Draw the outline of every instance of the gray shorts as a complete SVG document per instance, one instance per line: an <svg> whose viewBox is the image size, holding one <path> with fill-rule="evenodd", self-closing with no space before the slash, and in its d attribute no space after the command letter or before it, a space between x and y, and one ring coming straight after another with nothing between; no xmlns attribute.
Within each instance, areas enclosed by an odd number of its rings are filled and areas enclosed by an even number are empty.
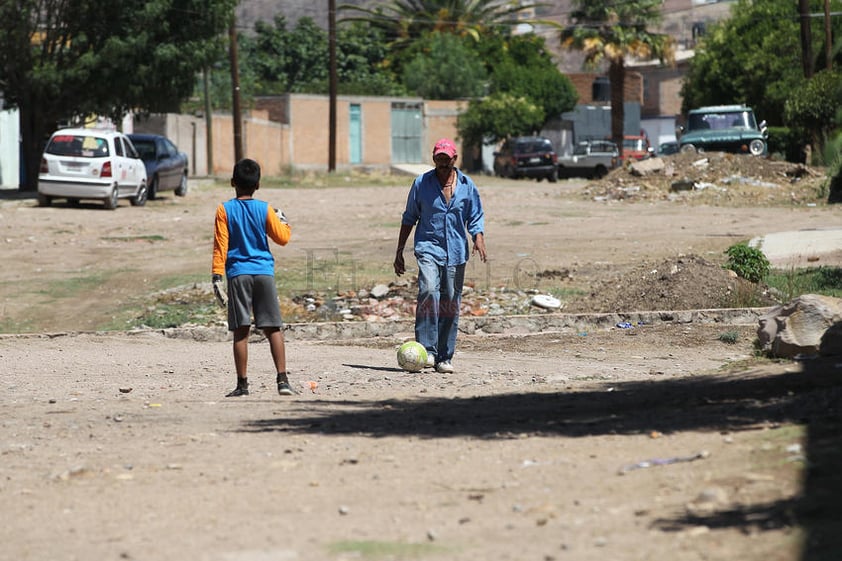
<svg viewBox="0 0 842 561"><path fill-rule="evenodd" d="M241 275L228 280L227 286L228 298L228 328L232 331L240 327L250 326L252 313L254 313L254 324L258 329L262 329L274 327L281 328L283 324L274 277L269 275Z"/></svg>

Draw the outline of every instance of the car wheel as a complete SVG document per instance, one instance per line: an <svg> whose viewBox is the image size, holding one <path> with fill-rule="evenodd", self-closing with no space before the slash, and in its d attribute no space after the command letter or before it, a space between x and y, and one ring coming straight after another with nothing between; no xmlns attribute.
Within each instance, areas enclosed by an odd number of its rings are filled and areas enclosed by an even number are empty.
<svg viewBox="0 0 842 561"><path fill-rule="evenodd" d="M693 153L697 152L697 150L695 146L691 144L686 144L681 146L680 151L682 153Z"/></svg>
<svg viewBox="0 0 842 561"><path fill-rule="evenodd" d="M749 151L751 155L758 156L765 154L765 142L759 139L755 139L750 142L749 147Z"/></svg>
<svg viewBox="0 0 842 561"><path fill-rule="evenodd" d="M115 184L112 188L110 195L104 200L105 208L109 210L113 210L116 209L119 203L119 190L117 185Z"/></svg>
<svg viewBox="0 0 842 561"><path fill-rule="evenodd" d="M146 184L142 183L139 187L137 192L135 196L130 199L131 206L143 206L146 204L148 197L148 190Z"/></svg>
<svg viewBox="0 0 842 561"><path fill-rule="evenodd" d="M156 200L158 193L159 180L157 175L154 175L149 185L148 190L148 200Z"/></svg>
<svg viewBox="0 0 842 561"><path fill-rule="evenodd" d="M37 195L38 206L43 207L47 207L51 206L52 202L52 198L48 196L40 194Z"/></svg>
<svg viewBox="0 0 842 561"><path fill-rule="evenodd" d="M175 195L181 197L185 196L188 192L187 174L183 174L181 177L181 181L175 191Z"/></svg>
<svg viewBox="0 0 842 561"><path fill-rule="evenodd" d="M562 166L557 167L557 178L568 178L569 176L568 170Z"/></svg>
<svg viewBox="0 0 842 561"><path fill-rule="evenodd" d="M593 177L597 179L601 179L607 175L608 171L606 167L602 165L597 165L594 170L593 173Z"/></svg>
<svg viewBox="0 0 842 561"><path fill-rule="evenodd" d="M72 198L67 200L68 205L71 206L76 207L80 206L80 200L75 198Z"/></svg>
<svg viewBox="0 0 842 561"><path fill-rule="evenodd" d="M550 183L554 183L557 182L558 178L558 171L557 169L553 169L553 170L547 177L547 178Z"/></svg>

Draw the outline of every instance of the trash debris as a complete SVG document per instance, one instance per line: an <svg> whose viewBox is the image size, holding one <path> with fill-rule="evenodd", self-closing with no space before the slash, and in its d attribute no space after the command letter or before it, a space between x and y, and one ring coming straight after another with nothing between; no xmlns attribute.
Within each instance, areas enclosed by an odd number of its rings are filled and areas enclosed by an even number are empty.
<svg viewBox="0 0 842 561"><path fill-rule="evenodd" d="M709 457L710 453L704 450L689 456L680 456L668 458L660 458L652 459L624 466L619 471L618 475L623 475L631 471L657 466L667 465L684 462L689 462Z"/></svg>
<svg viewBox="0 0 842 561"><path fill-rule="evenodd" d="M616 325L617 328L628 329L633 327L633 325L629 322L618 322Z"/></svg>

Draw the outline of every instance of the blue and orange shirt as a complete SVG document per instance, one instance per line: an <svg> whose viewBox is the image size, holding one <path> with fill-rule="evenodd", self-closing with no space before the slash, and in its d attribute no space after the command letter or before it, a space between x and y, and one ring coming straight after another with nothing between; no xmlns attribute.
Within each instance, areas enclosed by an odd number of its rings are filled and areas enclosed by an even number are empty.
<svg viewBox="0 0 842 561"><path fill-rule="evenodd" d="M291 227L279 219L274 210L266 201L255 199L235 199L220 204L217 208L215 221L212 274L226 275L228 279L241 275L274 275L274 258L270 250L268 240L271 239L282 246L287 244L291 236Z"/></svg>

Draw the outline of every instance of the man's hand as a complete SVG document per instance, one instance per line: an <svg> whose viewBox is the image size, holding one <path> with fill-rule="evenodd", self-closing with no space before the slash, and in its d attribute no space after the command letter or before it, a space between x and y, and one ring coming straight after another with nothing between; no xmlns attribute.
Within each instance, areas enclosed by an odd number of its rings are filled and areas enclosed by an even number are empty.
<svg viewBox="0 0 842 561"><path fill-rule="evenodd" d="M274 210L279 220L284 224L288 224L288 221L284 213L281 209L275 208Z"/></svg>
<svg viewBox="0 0 842 561"><path fill-rule="evenodd" d="M216 274L212 274L212 284L214 292L215 297L219 306L222 307L227 307L227 294L225 288L223 284L224 280L222 275Z"/></svg>
<svg viewBox="0 0 842 561"><path fill-rule="evenodd" d="M484 237L483 233L478 233L474 238L474 244L472 254L478 254L482 262L486 262L487 258L487 255L484 241Z"/></svg>
<svg viewBox="0 0 842 561"><path fill-rule="evenodd" d="M406 271L404 259L403 254L403 248L399 248L396 253L396 256L393 264L396 275L401 276Z"/></svg>

